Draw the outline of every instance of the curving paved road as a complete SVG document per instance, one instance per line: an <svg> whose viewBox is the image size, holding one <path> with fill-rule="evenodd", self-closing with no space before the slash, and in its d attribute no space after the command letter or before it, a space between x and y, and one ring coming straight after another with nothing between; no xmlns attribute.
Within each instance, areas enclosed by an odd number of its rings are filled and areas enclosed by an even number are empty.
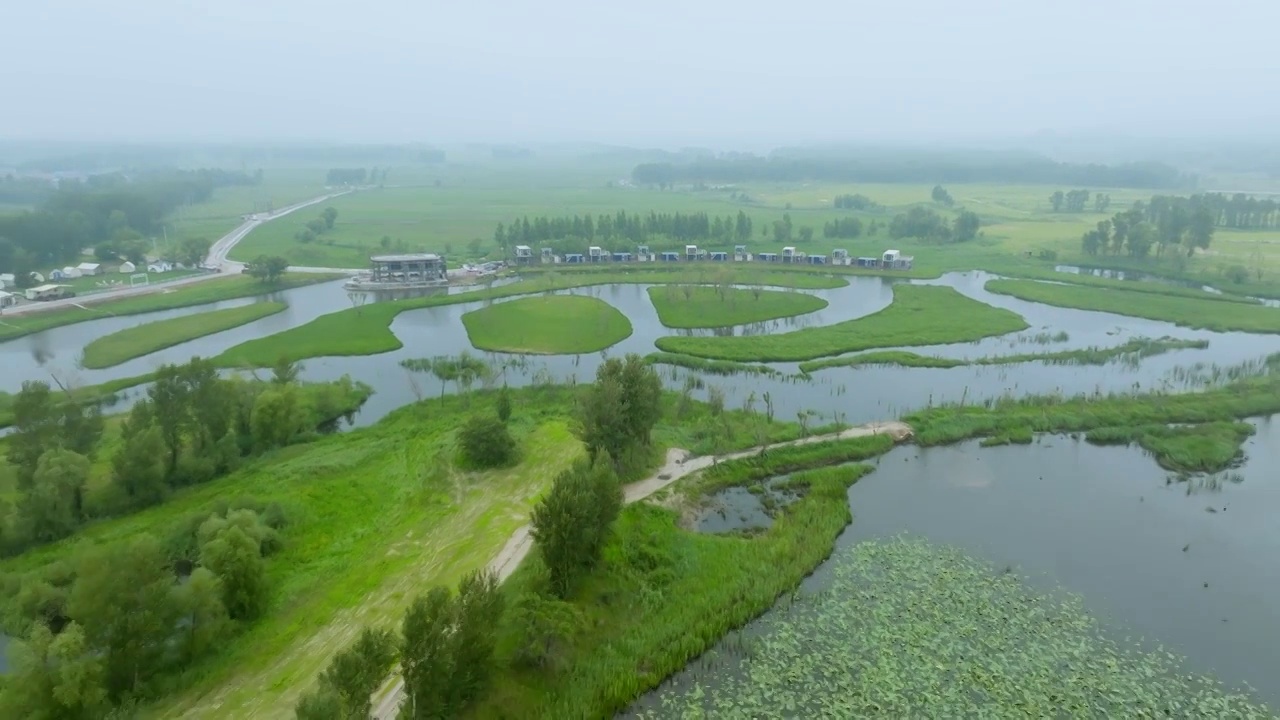
<svg viewBox="0 0 1280 720"><path fill-rule="evenodd" d="M42 302L32 302L4 310L2 316L15 316L61 308L96 304L104 301L147 294L204 281L243 271L245 264L229 260L228 255L235 246L254 229L261 225L304 208L324 202L353 191L346 190L303 201L269 213L260 213L252 215L241 225L215 242L211 247L205 262L206 266L219 268L221 272L214 272L136 287L124 287L83 296ZM339 270L323 268L288 268L293 272L343 272Z"/></svg>
<svg viewBox="0 0 1280 720"><path fill-rule="evenodd" d="M624 486L624 500L628 504L641 500L687 476L721 461L744 458L759 454L761 450L888 433L897 443L910 438L914 432L907 424L897 421L868 423L836 433L813 436L791 441L781 442L721 456L693 456L685 450L668 449L665 465L649 478ZM487 565L487 570L495 574L500 582L506 579L534 546L528 525L517 530L496 557ZM397 674L388 679L374 697L373 720L395 720L405 695L403 681Z"/></svg>

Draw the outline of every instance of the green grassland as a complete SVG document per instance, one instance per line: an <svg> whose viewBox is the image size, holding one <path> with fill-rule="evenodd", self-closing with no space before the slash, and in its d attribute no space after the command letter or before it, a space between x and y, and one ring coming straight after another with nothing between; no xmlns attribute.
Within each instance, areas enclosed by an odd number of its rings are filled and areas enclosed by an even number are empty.
<svg viewBox="0 0 1280 720"><path fill-rule="evenodd" d="M647 288L662 325L673 328L717 328L757 322L805 314L826 308L827 300L801 293L719 287L665 285Z"/></svg>
<svg viewBox="0 0 1280 720"><path fill-rule="evenodd" d="M543 354L573 354L598 352L631 336L632 326L628 319L614 307L594 297L560 295L554 296L522 298L492 305L463 314L462 321L472 345L481 350L516 353Z"/></svg>
<svg viewBox="0 0 1280 720"><path fill-rule="evenodd" d="M204 238L214 242L243 223L242 216L255 212L263 212L270 208L278 209L324 194L325 171L321 169L264 168L262 184L253 186L230 186L216 189L209 201L181 207L169 217L158 245L163 245L165 241L174 246L189 238ZM309 218L305 209L298 214L277 222Z"/></svg>
<svg viewBox="0 0 1280 720"><path fill-rule="evenodd" d="M53 328L105 317L131 315L205 304L225 300L268 294L297 287L333 280L337 275L292 273L273 283L265 283L245 275L223 277L167 289L161 288L146 294L97 302L87 299L83 307L67 307L13 316L0 315L0 342Z"/></svg>
<svg viewBox="0 0 1280 720"><path fill-rule="evenodd" d="M286 303L262 301L241 306L146 323L97 338L84 347L82 364L87 368L94 369L106 368L188 341L240 326L261 318L281 312L287 308Z"/></svg>
<svg viewBox="0 0 1280 720"><path fill-rule="evenodd" d="M894 300L887 308L867 316L827 326L808 328L775 335L720 337L664 337L657 341L658 347L664 351L715 359L749 362L799 361L873 348L941 344L970 341L1025 329L1027 325L1020 316L1007 310L998 309L968 298L947 286L894 285Z"/></svg>
<svg viewBox="0 0 1280 720"><path fill-rule="evenodd" d="M803 287L840 287L846 282L838 278L790 272L774 272L743 268L740 275L729 266L712 274L681 269L639 269L578 272L531 272L528 278L508 285L491 287L469 293L432 296L374 303L321 316L308 323L268 337L248 341L229 349L219 357L219 362L228 366L270 366L282 357L292 360L329 356L358 356L394 351L403 346L389 327L399 312L414 309L505 298L534 293L613 283L685 283L697 281L735 283L750 278L753 282L783 286L793 284Z"/></svg>
<svg viewBox="0 0 1280 720"><path fill-rule="evenodd" d="M951 368L972 365L990 365L1041 362L1049 364L1098 365L1127 358L1140 359L1179 349L1201 349L1209 346L1207 341L1182 340L1171 338L1150 339L1138 338L1117 346L1105 348L1093 347L1051 352L998 355L969 359L963 359L921 355L908 351L886 350L800 363L800 370L806 373L833 367L854 367L866 365L892 365L921 368Z"/></svg>
<svg viewBox="0 0 1280 720"><path fill-rule="evenodd" d="M273 717L287 714L334 652L344 647L361 625L395 623L413 596L433 584L454 585L464 573L483 567L526 520L530 508L556 475L584 452L570 430L579 390L564 386L513 390L512 430L520 445L521 463L505 470L468 472L455 465L455 431L469 413L494 412L496 392L481 392L418 403L399 409L373 427L332 436L257 458L227 477L176 492L162 505L121 518L91 524L73 537L0 562L0 572L21 574L73 556L81 546L126 540L146 531L163 538L191 513L207 511L220 501L242 497L281 504L289 520L282 551L267 564L272 596L265 618L226 640L224 652L195 668L177 684L187 689L144 711L143 717ZM736 410L726 411L714 423L708 406L665 394L662 418L654 432L655 451L674 445L701 453L798 438L802 432L796 423L773 422Z"/></svg>
<svg viewBox="0 0 1280 720"><path fill-rule="evenodd" d="M1012 296L1020 299L1076 309L1114 313L1173 323L1181 326L1218 331L1238 331L1258 333L1280 333L1280 309L1248 304L1219 302L1212 300L1137 292L1126 290L1020 280L992 280L985 285L989 291Z"/></svg>
<svg viewBox="0 0 1280 720"><path fill-rule="evenodd" d="M580 629L548 668L532 669L513 666L510 655L523 629L508 622L500 634L498 657L500 671L489 693L466 716L476 718L499 717L546 718L610 717L710 647L725 634L763 612L829 555L837 536L851 519L845 490L872 467L854 464L820 470L811 469L876 456L893 446L888 437L880 436L775 450L765 457L725 462L704 474L711 482L681 481L691 501L713 487L749 484L774 475L795 471L793 488L803 493L803 498L785 509L767 532L753 538L708 536L680 529L677 512L642 504L625 508L605 552L602 568L589 577L568 603ZM512 601L526 591L542 591L545 577L535 552L502 587Z"/></svg>

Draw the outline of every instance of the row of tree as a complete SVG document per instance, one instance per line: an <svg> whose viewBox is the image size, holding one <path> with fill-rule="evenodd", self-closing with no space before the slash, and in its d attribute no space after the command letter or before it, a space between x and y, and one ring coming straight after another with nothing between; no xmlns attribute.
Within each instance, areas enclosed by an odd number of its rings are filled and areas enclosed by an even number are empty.
<svg viewBox="0 0 1280 720"><path fill-rule="evenodd" d="M306 222L303 228L295 234L295 239L300 242L307 243L313 242L320 236L332 230L339 212L331 206L325 208L319 216Z"/></svg>
<svg viewBox="0 0 1280 720"><path fill-rule="evenodd" d="M516 245L530 245L571 238L590 241L628 240L633 243L643 243L654 237L664 237L679 241L712 240L744 242L752 237L753 222L742 210L735 216L711 216L704 212L692 213L661 213L651 210L647 215L619 210L616 214L552 217L521 218L511 222L509 227L499 223L494 234L494 242L503 249Z"/></svg>
<svg viewBox="0 0 1280 720"><path fill-rule="evenodd" d="M859 218L853 217L848 218L843 218L825 223L823 229L823 238L835 238L850 239L860 237L863 233L864 229L863 224Z"/></svg>
<svg viewBox="0 0 1280 720"><path fill-rule="evenodd" d="M14 429L8 441L7 456L18 486L18 505L3 532L1 550L13 552L68 536L90 519L117 514L161 502L175 488L209 480L235 468L243 457L308 439L323 425L355 409L368 392L345 378L337 382L302 386L297 381L297 367L281 362L270 382L221 378L211 361L197 358L184 365L162 365L144 399L139 399L120 425L119 440L110 459L110 487L91 504L86 498L92 460L98 450L103 424L96 404L79 401L73 392L59 397L45 382L26 382L13 401Z"/></svg>
<svg viewBox="0 0 1280 720"><path fill-rule="evenodd" d="M371 175L366 168L330 168L326 175L326 185L332 186L339 185L364 185Z"/></svg>
<svg viewBox="0 0 1280 720"><path fill-rule="evenodd" d="M1272 198L1259 198L1239 193L1228 195L1220 193L1193 194L1190 198L1170 198L1159 196L1153 197L1148 207L1148 213L1158 214L1166 211L1167 206L1184 202L1195 209L1204 208L1213 216L1215 226L1236 229L1260 229L1280 227L1280 202Z"/></svg>
<svg viewBox="0 0 1280 720"><path fill-rule="evenodd" d="M849 209L859 211L874 211L882 208L867 196L859 194L842 194L836 196L833 200L833 207L840 209Z"/></svg>
<svg viewBox="0 0 1280 720"><path fill-rule="evenodd" d="M126 717L133 704L162 690L163 680L213 653L239 625L255 620L265 608L269 592L265 558L281 545L278 532L283 526L283 514L275 507L264 513L261 504L252 501L226 505L181 526L166 546L149 534L85 550L71 563L54 563L38 575L6 579L5 590L12 594L5 628L23 637L13 642L11 674L0 693L0 717L92 719L109 716L115 707ZM188 557L180 561L174 549L183 549Z"/></svg>
<svg viewBox="0 0 1280 720"><path fill-rule="evenodd" d="M1204 194L1189 197L1154 196L1148 204L1137 200L1129 210L1117 213L1109 220L1099 222L1096 227L1082 235L1082 250L1089 255L1108 254L1117 255L1124 253L1136 258L1149 257L1154 249L1156 257L1162 257L1167 253L1182 248L1188 257L1198 249L1208 249L1214 235L1217 218L1213 202Z"/></svg>
<svg viewBox="0 0 1280 720"><path fill-rule="evenodd" d="M883 183L919 183L923 182L1061 184L1143 188L1177 188L1192 185L1195 179L1185 176L1172 166L1153 162L1110 165L1059 163L1043 157L1021 155L954 158L941 155L904 156L880 155L843 156L833 153L775 153L768 158L742 154L705 156L680 164L666 162L640 164L632 170L632 180L638 184L668 187L678 183L796 182L801 181Z"/></svg>
<svg viewBox="0 0 1280 720"><path fill-rule="evenodd" d="M1099 192L1094 194L1085 189L1078 189L1065 192L1059 190L1054 192L1049 198L1053 213L1059 212L1084 213L1088 208L1092 197L1092 211L1096 213L1103 213L1110 207L1111 201L1110 195Z"/></svg>
<svg viewBox="0 0 1280 720"><path fill-rule="evenodd" d="M980 218L972 211L961 211L949 223L943 216L928 208L916 206L906 212L896 215L889 224L889 235L895 239L912 238L935 242L966 242L976 237L981 225Z"/></svg>
<svg viewBox="0 0 1280 720"><path fill-rule="evenodd" d="M34 211L0 216L0 271L22 276L38 269L61 264L79 256L82 249L107 242L122 246L117 253L140 247L137 241L158 233L164 218L178 206L206 201L217 187L236 184L253 184L255 176L218 170L195 170L145 174L137 176L119 174L94 176L81 183L65 182Z"/></svg>

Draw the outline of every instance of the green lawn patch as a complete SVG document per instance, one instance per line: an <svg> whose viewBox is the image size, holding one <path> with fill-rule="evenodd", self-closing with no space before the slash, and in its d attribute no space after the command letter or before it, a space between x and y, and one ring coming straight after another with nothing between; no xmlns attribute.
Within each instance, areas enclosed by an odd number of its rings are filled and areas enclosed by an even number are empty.
<svg viewBox="0 0 1280 720"><path fill-rule="evenodd" d="M989 291L1012 296L1020 299L1076 309L1106 312L1174 323L1181 326L1218 331L1238 331L1258 333L1280 333L1280 309L1256 305L1109 288L1019 280L991 280L985 286Z"/></svg>
<svg viewBox="0 0 1280 720"><path fill-rule="evenodd" d="M664 337L657 341L658 348L665 351L709 358L747 362L799 361L871 348L942 344L971 341L1022 330L1029 326L1020 316L1008 310L998 309L969 298L949 287L899 284L894 287L894 298L889 307L868 316L827 326L808 328L775 335L716 337Z"/></svg>
<svg viewBox="0 0 1280 720"><path fill-rule="evenodd" d="M119 299L95 301L92 297L83 298L82 307L68 307L19 315L0 315L0 342L56 327L112 316L132 315L204 304L225 300L267 294L336 279L340 275L291 273L272 283L264 283L246 275L237 275L165 289L158 288L147 294Z"/></svg>
<svg viewBox="0 0 1280 720"><path fill-rule="evenodd" d="M827 300L801 293L727 287L665 285L648 288L648 293L664 326L675 328L714 328L744 324L800 315L823 309L828 305Z"/></svg>
<svg viewBox="0 0 1280 720"><path fill-rule="evenodd" d="M921 355L908 351L878 351L801 363L799 368L806 373L833 367L853 367L867 365L893 365L922 368L950 368L971 365L993 365L1032 362L1067 365L1101 365L1118 360L1138 360L1178 349L1202 349L1208 346L1208 340L1186 340L1165 337L1157 339L1137 338L1120 345L1108 348L1092 347L1063 351L989 356L973 359L960 359Z"/></svg>
<svg viewBox="0 0 1280 720"><path fill-rule="evenodd" d="M288 307L284 302L257 302L252 304L147 323L97 338L84 348L83 364L86 368L95 369L110 367L190 340L237 327L267 316L281 312Z"/></svg>
<svg viewBox="0 0 1280 720"><path fill-rule="evenodd" d="M632 334L632 325L620 311L601 300L593 297L568 295L523 298L495 304L463 314L462 321L472 345L481 350L517 353L542 354L574 354L598 352L623 340Z"/></svg>

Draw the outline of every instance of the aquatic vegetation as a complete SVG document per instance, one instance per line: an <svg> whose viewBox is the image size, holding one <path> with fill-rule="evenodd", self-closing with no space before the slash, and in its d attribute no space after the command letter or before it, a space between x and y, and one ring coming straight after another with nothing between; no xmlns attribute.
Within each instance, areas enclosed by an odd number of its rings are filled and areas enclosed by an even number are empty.
<svg viewBox="0 0 1280 720"><path fill-rule="evenodd" d="M1280 333L1280 308L1237 302L1224 302L1218 297L1188 297L1121 289L1021 280L990 280L985 286L988 291L1012 296L1023 300L1076 309L1107 312L1174 323L1181 326L1218 331L1237 331L1261 333Z"/></svg>
<svg viewBox="0 0 1280 720"><path fill-rule="evenodd" d="M1085 436L1087 441L1096 444L1124 444L1135 443L1150 452L1161 466L1169 470L1199 472L1215 471L1236 464L1242 456L1241 444L1256 432L1250 423L1224 421L1190 426L1173 426L1161 424L1130 427L1104 427L1091 430Z"/></svg>
<svg viewBox="0 0 1280 720"><path fill-rule="evenodd" d="M662 352L654 352L645 356L645 360L652 364L661 364L681 367L706 373L720 375L747 374L780 375L780 371L766 365L742 363L734 361L713 360L685 355Z"/></svg>
<svg viewBox="0 0 1280 720"><path fill-rule="evenodd" d="M828 562L829 580L820 592L808 594L758 621L734 643L724 643L664 690L636 705L633 718L705 717L730 718L859 717L1199 717L1236 718L1272 717L1270 711L1245 693L1227 689L1211 679L1188 674L1173 653L1113 642L1076 597L1063 593L1045 594L1026 586L1015 573L1001 571L954 548L936 546L919 539L897 538L845 547Z"/></svg>
<svg viewBox="0 0 1280 720"><path fill-rule="evenodd" d="M472 345L482 350L514 353L557 354L593 353L607 348L629 337L632 332L631 322L620 311L603 301L593 297L572 295L553 295L522 298L481 308L464 314L461 319Z"/></svg>
<svg viewBox="0 0 1280 720"><path fill-rule="evenodd" d="M1135 364L1145 358L1180 349L1203 349L1209 346L1208 340L1189 340L1163 337L1158 339L1136 338L1121 345L1108 348L1092 347L1054 352L995 355L972 359L963 359L921 355L907 351L880 351L800 363L800 370L807 372L833 367L868 365L897 365L909 367L948 368L973 365L994 365L1039 362L1055 365L1102 365L1112 362Z"/></svg>
<svg viewBox="0 0 1280 720"><path fill-rule="evenodd" d="M810 313L827 307L828 301L812 295L759 288L745 289L728 286L663 285L646 289L663 325L672 328L719 328L783 318Z"/></svg>
<svg viewBox="0 0 1280 720"><path fill-rule="evenodd" d="M899 284L894 286L894 300L887 308L867 316L825 326L806 328L782 334L717 337L696 337L680 336L659 338L656 343L660 350L709 358L749 362L800 361L872 348L931 345L970 341L1026 329L1027 323L1015 313L973 300L949 287Z"/></svg>

